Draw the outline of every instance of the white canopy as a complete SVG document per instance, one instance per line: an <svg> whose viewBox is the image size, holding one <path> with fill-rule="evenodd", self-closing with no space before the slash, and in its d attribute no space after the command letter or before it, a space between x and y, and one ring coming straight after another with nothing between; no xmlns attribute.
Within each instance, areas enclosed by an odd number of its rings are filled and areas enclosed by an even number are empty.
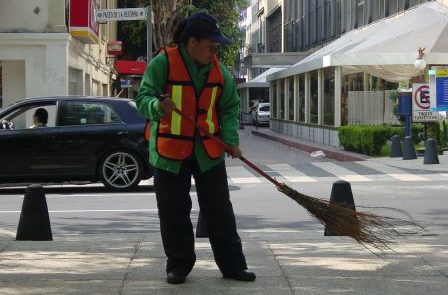
<svg viewBox="0 0 448 295"><path fill-rule="evenodd" d="M343 73L366 72L390 81L399 81L412 78L422 73L414 67L418 46L426 48L424 57L427 64L439 65L448 63L448 7L437 2L429 2L399 14L376 22L356 30L351 31L287 69L268 76L266 81L270 81L322 68L333 66L343 66Z"/></svg>
<svg viewBox="0 0 448 295"><path fill-rule="evenodd" d="M266 77L269 75L285 69L286 68L270 68L261 74L257 76L251 80L247 82L238 84L237 88L240 89L244 88L261 87L269 87L269 83L266 81Z"/></svg>

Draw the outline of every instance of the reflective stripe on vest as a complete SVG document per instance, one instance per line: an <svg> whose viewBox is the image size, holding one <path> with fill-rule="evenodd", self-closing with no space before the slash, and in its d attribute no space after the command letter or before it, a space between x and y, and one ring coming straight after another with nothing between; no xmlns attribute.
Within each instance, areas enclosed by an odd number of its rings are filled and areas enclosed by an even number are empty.
<svg viewBox="0 0 448 295"><path fill-rule="evenodd" d="M178 85L173 85L172 90L172 96L171 98L172 100L180 111L182 111L182 86ZM171 134L178 135L182 134L181 133L181 123L182 119L180 115L174 112L171 115Z"/></svg>
<svg viewBox="0 0 448 295"><path fill-rule="evenodd" d="M216 133L215 132L215 125L213 121L212 122L213 110L214 106L215 108L215 103L217 91L217 87L216 86L212 88L212 92L211 101L207 114L207 117L206 122L208 123L209 129L208 131L212 134Z"/></svg>

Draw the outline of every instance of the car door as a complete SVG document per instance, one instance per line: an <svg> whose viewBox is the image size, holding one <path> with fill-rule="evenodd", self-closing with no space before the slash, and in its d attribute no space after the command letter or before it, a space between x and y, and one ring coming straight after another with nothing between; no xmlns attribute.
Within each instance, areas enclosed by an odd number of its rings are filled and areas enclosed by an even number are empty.
<svg viewBox="0 0 448 295"><path fill-rule="evenodd" d="M43 101L34 101L17 105L1 116L0 120L6 120L14 124L13 129L0 129L0 144L2 151L0 154L0 178L5 179L21 179L25 178L30 181L37 179L46 179L58 174L58 164L59 160L58 147L52 144L53 134L55 130L56 104L56 100L47 100ZM33 124L33 115L37 109L44 109L48 116L48 120L46 127L30 128Z"/></svg>
<svg viewBox="0 0 448 295"><path fill-rule="evenodd" d="M64 100L61 104L61 109L59 121L60 127L63 131L57 139L64 147L61 156L61 164L64 175L72 175L85 176L94 175L99 157L106 149L115 145L117 140L116 136L117 126L123 123L119 117L109 105L99 100L77 99L79 100Z"/></svg>

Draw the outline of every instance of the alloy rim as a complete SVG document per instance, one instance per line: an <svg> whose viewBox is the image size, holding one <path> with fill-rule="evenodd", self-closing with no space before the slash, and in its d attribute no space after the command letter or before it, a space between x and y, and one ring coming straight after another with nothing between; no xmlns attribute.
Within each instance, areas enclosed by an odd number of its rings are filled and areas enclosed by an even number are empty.
<svg viewBox="0 0 448 295"><path fill-rule="evenodd" d="M123 152L118 152L112 154L105 159L103 166L103 174L105 179L109 185L118 188L125 188L129 187L133 185L137 179L139 174L139 168L137 160L131 155L127 153Z"/></svg>

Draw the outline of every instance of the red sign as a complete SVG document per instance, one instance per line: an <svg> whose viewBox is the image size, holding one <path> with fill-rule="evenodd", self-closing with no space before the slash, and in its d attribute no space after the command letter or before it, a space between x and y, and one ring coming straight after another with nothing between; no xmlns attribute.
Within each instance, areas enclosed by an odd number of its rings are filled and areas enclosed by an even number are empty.
<svg viewBox="0 0 448 295"><path fill-rule="evenodd" d="M142 61L138 61L120 60L116 60L114 66L118 74L123 75L143 75L145 71L146 67L146 62Z"/></svg>
<svg viewBox="0 0 448 295"><path fill-rule="evenodd" d="M424 85L417 88L414 95L414 100L417 106L421 108L423 110L429 110L430 106L429 87L428 85Z"/></svg>
<svg viewBox="0 0 448 295"><path fill-rule="evenodd" d="M107 43L107 49L108 55L112 55L117 56L122 54L122 41L111 41Z"/></svg>
<svg viewBox="0 0 448 295"><path fill-rule="evenodd" d="M74 37L80 40L84 43L89 44L98 44L99 29L99 25L95 19L95 12L99 7L99 0L70 0L70 34Z"/></svg>

